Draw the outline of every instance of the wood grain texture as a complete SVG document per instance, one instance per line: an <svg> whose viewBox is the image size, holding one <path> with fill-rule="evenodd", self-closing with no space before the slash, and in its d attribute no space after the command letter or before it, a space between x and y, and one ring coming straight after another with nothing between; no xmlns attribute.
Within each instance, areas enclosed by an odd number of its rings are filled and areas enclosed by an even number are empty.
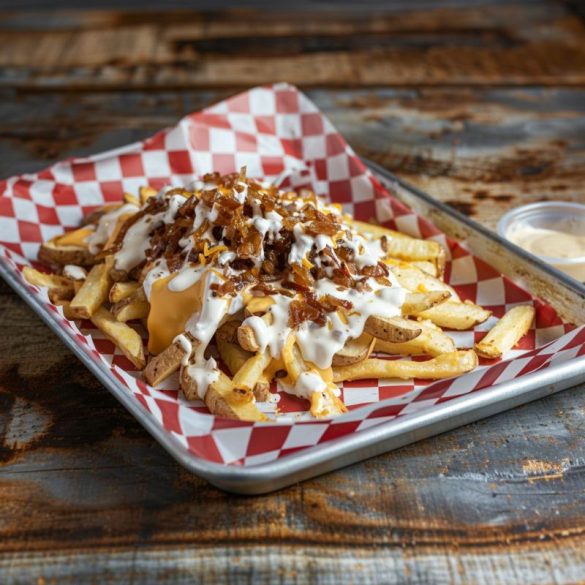
<svg viewBox="0 0 585 585"><path fill-rule="evenodd" d="M584 388L578 388L351 467L266 496L251 498L223 494L184 470L163 451L5 285L0 284L0 326L5 333L0 340L0 499L3 503L0 527L0 573L5 583L55 582L59 583L198 582L257 582L324 583L393 583L576 583L585 572L585 475L583 419L585 408Z"/></svg>
<svg viewBox="0 0 585 585"><path fill-rule="evenodd" d="M438 7L427 3L403 4L403 11L358 11L341 6L337 11L277 12L254 9L204 13L187 11L171 12L68 12L61 14L0 14L0 85L26 87L100 88L115 87L189 87L250 86L284 79L298 85L370 86L383 84L396 86L561 84L578 85L585 83L585 24L565 4L548 2L479 3L442 2Z"/></svg>
<svg viewBox="0 0 585 585"><path fill-rule="evenodd" d="M4 284L0 287L0 584L177 583L385 583L405 585L585 584L585 479L584 386L266 496L247 498L224 494L180 468ZM546 198L585 201L585 41L583 15L572 2L414 1L359 3L301 0L285 12L262 12L257 1L239 2L235 12L163 12L151 2L129 3L133 11L2 13L0 26L0 177L37 170L68 156L97 152L144 138L186 114L257 83L285 80L302 85L357 151L490 227L512 205ZM20 5L42 9L47 0L24 0Z"/></svg>

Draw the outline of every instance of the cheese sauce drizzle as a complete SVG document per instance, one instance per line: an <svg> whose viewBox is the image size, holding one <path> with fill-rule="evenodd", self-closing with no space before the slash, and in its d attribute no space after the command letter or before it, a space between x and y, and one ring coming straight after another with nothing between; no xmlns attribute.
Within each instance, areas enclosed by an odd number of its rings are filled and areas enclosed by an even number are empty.
<svg viewBox="0 0 585 585"><path fill-rule="evenodd" d="M207 389L219 376L215 359L204 354L218 328L231 315L239 315L252 296L269 296L272 302L265 317L249 316L243 321L253 332L261 351L268 350L273 358L279 358L289 335L293 332L304 360L321 369L329 368L335 355L348 340L359 337L369 316L378 315L389 317L400 315L406 293L383 263L385 253L382 242L359 235L344 219L338 207L308 194L288 192L235 175L230 181L213 173L191 184L188 189L162 189L154 202L145 204L140 210L143 214L124 233L114 254L115 268L137 275L152 306L159 301L154 284L166 278L165 311L173 312L173 295L197 295L196 309L170 338L183 349L182 366L196 385L199 398L204 399ZM102 216L87 243L97 253L112 237L119 217L140 211L136 206L126 204ZM309 400L312 394L331 388L316 371L311 370L301 374L293 384L281 386L288 392ZM298 317L308 305L318 308L317 313Z"/></svg>

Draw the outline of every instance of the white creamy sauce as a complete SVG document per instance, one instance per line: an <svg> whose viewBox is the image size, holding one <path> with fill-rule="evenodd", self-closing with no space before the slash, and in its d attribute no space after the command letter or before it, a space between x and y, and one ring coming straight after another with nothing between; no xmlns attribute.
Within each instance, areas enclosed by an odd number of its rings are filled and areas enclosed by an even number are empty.
<svg viewBox="0 0 585 585"><path fill-rule="evenodd" d="M389 279L393 287L381 286L373 279L368 279L367 283L373 290L361 292L354 289L343 288L326 279L319 280L315 286L315 292L318 297L326 295L351 302L353 307L348 313L346 320L342 319L337 312L328 313L325 325L321 326L307 320L297 328L296 339L304 359L323 369L330 367L334 356L345 344L347 340L359 337L363 332L366 321L371 315L383 315L387 317L399 316L407 292L399 286L394 276L390 274ZM262 351L268 347L272 357L278 357L290 330L288 326L288 315L291 299L281 295L271 297L276 301L268 310L272 315L272 324L268 325L264 319L256 316L249 317L243 322L252 328Z"/></svg>
<svg viewBox="0 0 585 585"><path fill-rule="evenodd" d="M236 189L234 189L234 196L237 201L241 204L245 202L248 192L248 185L241 181L236 182Z"/></svg>
<svg viewBox="0 0 585 585"><path fill-rule="evenodd" d="M206 361L205 359L199 360L195 363L187 366L187 375L195 382L199 399L204 400L206 394L209 386L219 379L219 373L216 360L212 357L208 358Z"/></svg>
<svg viewBox="0 0 585 585"><path fill-rule="evenodd" d="M152 289L154 282L160 279L165 278L170 274L166 261L163 259L157 259L154 263L153 267L149 271L146 275L142 284L143 289L145 293L146 298L150 301Z"/></svg>
<svg viewBox="0 0 585 585"><path fill-rule="evenodd" d="M236 258L236 254L234 252L230 251L225 251L221 253L220 254L218 258L218 263L221 267L231 262Z"/></svg>
<svg viewBox="0 0 585 585"><path fill-rule="evenodd" d="M283 295L276 295L272 297L275 302L267 311L272 315L272 323L269 325L261 318L257 316L251 316L245 319L243 323L250 326L254 332L261 352L268 348L272 357L279 357L285 342L291 330L288 326L289 307L292 299Z"/></svg>
<svg viewBox="0 0 585 585"><path fill-rule="evenodd" d="M169 290L176 292L180 292L189 288L198 282L201 278L205 270L205 266L187 266L176 273L176 275L170 281L168 285Z"/></svg>
<svg viewBox="0 0 585 585"><path fill-rule="evenodd" d="M177 211L186 200L185 196L179 195L174 195L169 198L168 207L166 210L159 213L141 218L129 228L125 235L121 249L114 255L115 261L115 268L119 270L123 270L128 272L145 260L146 256L146 251L150 246L150 241L149 236L152 231L162 224L169 224L174 222Z"/></svg>
<svg viewBox="0 0 585 585"><path fill-rule="evenodd" d="M115 268L120 270L130 271L145 259L146 250L150 247L149 234L156 226L159 221L162 214L152 216L146 216L140 219L128 229L125 235L122 247L115 255Z"/></svg>
<svg viewBox="0 0 585 585"><path fill-rule="evenodd" d="M296 396L310 400L313 393L322 391L326 389L327 385L317 373L308 371L309 372L303 372L298 378L292 390L292 391Z"/></svg>
<svg viewBox="0 0 585 585"><path fill-rule="evenodd" d="M181 361L181 365L184 367L189 365L189 361L191 354L193 350L192 344L189 338L184 334L180 334L173 339L173 343L178 343L184 354Z"/></svg>
<svg viewBox="0 0 585 585"><path fill-rule="evenodd" d="M75 265L65 265L63 269L63 275L74 280L79 281L85 280L87 276L87 271L82 267Z"/></svg>
<svg viewBox="0 0 585 585"><path fill-rule="evenodd" d="M351 310L326 313L326 325L320 326L310 320L295 328L296 341L305 360L322 369L330 368L334 356L348 341L362 335L367 319L372 315L399 316L406 292L399 285L392 272L387 277L392 286L382 285L374 278L367 278L368 291L340 287L328 278L317 279L313 291L318 298L326 295L351 302ZM218 297L210 287L239 272L228 266L237 256L230 249L215 255L215 265L187 262L169 279L168 288L174 292L184 291L203 279L200 311L193 314L186 323L185 332L174 339L184 351L182 365L196 384L199 397L203 399L208 388L219 376L214 358L205 359L205 351L213 336L227 315L236 314L244 308L245 289L233 296ZM293 240L288 256L288 264L304 264L312 251L316 252L311 261L331 276L337 262L321 252L327 248L335 250L337 246L345 246L353 251L355 265L359 268L376 265L385 255L380 242L363 237L353 230L345 228L342 240L335 241L325 233L313 237L306 233L302 223L297 223L293 229ZM121 248L115 256L116 268L129 271L143 261L150 246L150 235L157 226L174 222L178 211L187 199L181 195L171 195L166 211L142 218L128 229ZM253 330L261 351L268 350L273 358L280 357L285 343L292 331L289 325L289 309L293 298L280 294L271 296L274 302L268 309L269 319L251 315L243 322ZM207 240L210 247L220 242L211 233L218 216L218 209L199 200L195 208L191 232L178 242L186 258L194 246L193 234L207 221L209 225L200 240ZM262 237L264 243L270 243L276 239L283 227L283 217L275 211L263 213L260 200L255 198L252 202L253 216L247 221ZM315 369L300 375L294 386L280 385L288 392L309 400L313 393L328 389L335 394L334 386L325 382ZM153 283L170 275L166 261L158 258L142 282L146 295L150 300ZM336 209L318 200L314 203L299 198L286 201L285 208L299 210L306 205L313 205L322 212L335 214L341 224L342 218ZM117 217L104 218L98 227L99 237L94 237L94 243L107 240ZM241 203L245 203L249 185L239 181L232 195ZM265 254L263 245L254 259L257 266ZM197 183L197 188L217 186ZM197 341L195 351L189 336ZM119 215L128 211L116 210ZM133 213L138 209L131 205Z"/></svg>
<svg viewBox="0 0 585 585"><path fill-rule="evenodd" d="M527 225L521 225L515 228L508 236L513 243L534 254L551 258L565 259L576 258L585 256L585 234L579 235L570 231L571 225L564 226L561 224L558 229L550 229L538 228Z"/></svg>
<svg viewBox="0 0 585 585"><path fill-rule="evenodd" d="M112 234L117 223L118 218L123 215L129 214L133 214L139 211L139 207L129 203L127 203L101 216L94 232L87 237L86 241L91 254L97 254L108 240Z"/></svg>
<svg viewBox="0 0 585 585"><path fill-rule="evenodd" d="M302 261L312 249L315 242L312 237L304 233L303 225L299 223L293 227L293 234L295 238L295 241L291 247L288 258L289 264L302 263Z"/></svg>

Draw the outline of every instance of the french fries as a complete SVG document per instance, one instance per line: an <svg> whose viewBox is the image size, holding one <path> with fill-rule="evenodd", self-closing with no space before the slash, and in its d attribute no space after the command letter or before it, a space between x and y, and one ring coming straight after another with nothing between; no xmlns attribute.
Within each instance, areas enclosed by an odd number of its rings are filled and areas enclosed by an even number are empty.
<svg viewBox="0 0 585 585"><path fill-rule="evenodd" d="M107 264L104 263L95 265L88 274L83 284L72 300L70 305L70 309L77 318L88 319L99 309L108 298L110 289L112 285L112 281L110 277Z"/></svg>
<svg viewBox="0 0 585 585"><path fill-rule="evenodd" d="M427 319L440 327L456 330L468 330L485 321L491 316L491 311L486 310L470 301L458 302L453 302L447 301L424 311L418 313L418 318Z"/></svg>
<svg viewBox="0 0 585 585"><path fill-rule="evenodd" d="M518 342L529 330L533 322L535 314L534 306L524 305L514 307L507 312L480 342L474 345L476 352L482 357L490 359L500 358L507 351L513 348Z"/></svg>
<svg viewBox="0 0 585 585"><path fill-rule="evenodd" d="M373 358L351 365L333 369L333 382L339 382L372 378L394 378L407 379L411 378L428 379L436 379L447 378L460 375L476 368L478 364L477 356L473 350L461 350L440 355L427 361L386 360Z"/></svg>
<svg viewBox="0 0 585 585"><path fill-rule="evenodd" d="M490 318L491 312L469 301L462 302L455 289L443 280L446 253L440 244L351 219L306 191L296 193L270 189L246 178L245 168L236 175L209 174L196 190L140 188L138 194L125 193L119 205L107 205L88 215L79 229L42 244L38 258L55 268L55 274L45 274L27 266L23 274L30 283L47 288L50 301L61 307L66 318L90 319L142 373L147 383L156 387L177 371L182 392L188 400L202 399L212 414L247 421L266 420L256 403L271 400L271 387L276 381L282 390L309 401L311 414L317 418L335 416L347 411L336 383L369 378L438 379L464 374L478 365L474 350L458 350L453 339L441 329L468 330ZM509 312L475 348L482 357L501 357L529 329L535 311L530 307L518 307ZM148 346L153 354L146 358L141 337L129 322L141 323L148 331ZM403 356L428 356L427 361L411 361ZM397 359L381 359L378 354L392 355Z"/></svg>
<svg viewBox="0 0 585 585"><path fill-rule="evenodd" d="M416 316L436 305L438 305L445 301L451 296L449 291L431 291L427 293L408 293L402 307L402 315L406 317L412 316Z"/></svg>
<svg viewBox="0 0 585 585"><path fill-rule="evenodd" d="M385 353L392 355L418 355L425 354L434 357L443 354L456 351L455 341L439 328L427 321L423 321L418 323L421 328L421 334L412 340L400 343L394 343L379 339L375 339L374 351ZM347 364L332 364L335 365L345 365Z"/></svg>
<svg viewBox="0 0 585 585"><path fill-rule="evenodd" d="M459 297L454 289L446 283L438 278L431 275L412 264L391 259L384 259L401 286L407 290L416 293L426 293L432 291L446 291L450 293L452 301L460 301Z"/></svg>
<svg viewBox="0 0 585 585"><path fill-rule="evenodd" d="M166 379L179 369L185 357L186 352L185 348L180 342L175 342L170 345L161 353L151 358L144 370L144 376L146 381L152 386L156 386ZM193 347L197 343L192 337L189 341ZM186 357L189 358L192 351Z"/></svg>
<svg viewBox="0 0 585 585"><path fill-rule="evenodd" d="M249 358L238 370L233 379L233 386L238 389L253 390L261 377L265 369L271 361L271 357L268 351L265 350L264 352L260 352Z"/></svg>
<svg viewBox="0 0 585 585"><path fill-rule="evenodd" d="M146 299L143 289L139 288L127 297L112 305L112 312L118 321L126 322L132 320L141 320L147 318L150 307L149 303Z"/></svg>
<svg viewBox="0 0 585 585"><path fill-rule="evenodd" d="M74 292L74 285L71 279L53 274L49 274L41 272L27 265L23 270L23 274L26 280L31 284L42 287L47 287L49 291L64 299L71 298Z"/></svg>
<svg viewBox="0 0 585 585"><path fill-rule="evenodd" d="M417 337L421 333L421 329L414 322L398 317L383 317L375 315L370 317L366 320L364 331L376 338L391 342L397 343L409 341Z"/></svg>
<svg viewBox="0 0 585 585"><path fill-rule="evenodd" d="M238 393L234 392L234 387L232 381L223 372L218 371L217 379L210 384L204 396L204 402L211 412L219 416L246 421L262 421L267 418L259 411L254 402L253 395L246 394L244 399L240 398ZM181 385L186 396L190 401L199 397L196 382L188 376L188 369L184 367L181 376Z"/></svg>
<svg viewBox="0 0 585 585"><path fill-rule="evenodd" d="M373 336L367 333L363 333L359 338L349 340L345 343L344 347L333 356L332 366L344 366L363 361L365 359L369 356L378 340Z"/></svg>
<svg viewBox="0 0 585 585"><path fill-rule="evenodd" d="M127 358L140 370L144 368L146 363L141 336L133 329L124 323L117 321L113 315L108 310L103 307L99 307L90 314L92 323L99 329L114 343L119 347Z"/></svg>

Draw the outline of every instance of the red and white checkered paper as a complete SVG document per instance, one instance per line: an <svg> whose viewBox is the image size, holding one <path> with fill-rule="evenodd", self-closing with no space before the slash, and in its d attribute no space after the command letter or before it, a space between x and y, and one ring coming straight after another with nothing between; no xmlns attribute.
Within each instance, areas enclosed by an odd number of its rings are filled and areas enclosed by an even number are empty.
<svg viewBox="0 0 585 585"><path fill-rule="evenodd" d="M534 298L467 251L463 244L450 241L430 223L413 213L382 187L315 105L293 87L281 84L268 87L256 88L182 119L175 127L161 131L145 141L86 158L77 158L58 163L39 173L16 177L0 182L0 257L18 274L25 265L35 261L40 242L77 227L83 215L103 203L119 201L124 191L136 192L140 186L188 185L195 177L211 171L232 172L245 165L250 177L273 179L288 170L288 186L295 188L305 186L343 206L358 219L376 221L411 235L441 242L451 253L445 277L463 298L472 300L492 310L495 317L470 332L452 332L460 348L473 346L505 311L516 304L533 303L537 311L536 325L505 361L486 363L474 372L456 378L429 383L421 381L365 380L343 384L342 393L350 412L333 420L307 420L308 402L282 393L278 409L285 414L274 423L249 423L222 419L211 415L201 403L187 402L177 390L177 379L168 381L161 390L146 385L118 349L89 323L68 322L60 309L50 304L45 290L28 285L32 295L37 295L51 311L52 318L172 436L195 456L231 465L257 465L375 425L392 424L393 420L472 392L486 392L499 383L585 355L585 327L578 328L562 323L551 307ZM268 412L275 406L261 405Z"/></svg>

